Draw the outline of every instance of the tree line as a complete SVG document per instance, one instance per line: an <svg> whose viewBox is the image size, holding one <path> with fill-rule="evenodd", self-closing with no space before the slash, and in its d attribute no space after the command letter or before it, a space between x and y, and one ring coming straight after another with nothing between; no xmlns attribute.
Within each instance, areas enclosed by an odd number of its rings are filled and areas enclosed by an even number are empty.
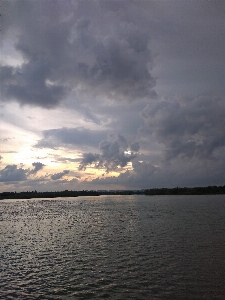
<svg viewBox="0 0 225 300"><path fill-rule="evenodd" d="M187 187L165 188L154 188L142 190L113 190L97 191L93 190L87 191L89 190L77 191L69 191L69 190L53 192L39 192L35 191L19 192L4 192L0 193L0 200L7 199L20 199L43 198L69 197L88 196L111 195L132 195L136 194L155 195L200 195L221 194L225 194L225 185L223 186L218 186L196 187Z"/></svg>
<svg viewBox="0 0 225 300"><path fill-rule="evenodd" d="M188 187L164 188L158 188L146 189L145 191L145 195L202 195L221 194L225 194L225 185L223 186L217 186L197 187Z"/></svg>

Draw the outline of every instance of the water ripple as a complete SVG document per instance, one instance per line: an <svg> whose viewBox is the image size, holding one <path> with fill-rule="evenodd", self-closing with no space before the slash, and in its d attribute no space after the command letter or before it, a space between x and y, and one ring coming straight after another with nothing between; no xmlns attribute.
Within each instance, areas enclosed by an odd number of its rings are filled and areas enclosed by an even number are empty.
<svg viewBox="0 0 225 300"><path fill-rule="evenodd" d="M225 196L167 196L157 197L135 196L112 196L49 199L5 200L0 202L1 230L1 260L0 299L104 299L225 299L225 262L224 258L225 248L224 230Z"/></svg>

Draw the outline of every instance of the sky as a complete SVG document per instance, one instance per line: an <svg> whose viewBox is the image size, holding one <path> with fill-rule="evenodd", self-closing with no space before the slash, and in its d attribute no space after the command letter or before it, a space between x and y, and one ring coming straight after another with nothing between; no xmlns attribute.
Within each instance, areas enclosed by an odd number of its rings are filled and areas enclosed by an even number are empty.
<svg viewBox="0 0 225 300"><path fill-rule="evenodd" d="M1 4L1 81L0 126L0 191L35 191L135 189L225 185L225 0L204 1L98 0L89 1L57 0L22 1L3 0Z"/></svg>

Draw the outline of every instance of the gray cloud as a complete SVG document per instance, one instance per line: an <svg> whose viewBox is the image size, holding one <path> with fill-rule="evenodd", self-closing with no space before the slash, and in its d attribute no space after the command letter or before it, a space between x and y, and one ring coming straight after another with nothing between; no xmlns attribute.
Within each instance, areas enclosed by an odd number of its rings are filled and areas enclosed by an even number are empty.
<svg viewBox="0 0 225 300"><path fill-rule="evenodd" d="M133 171L128 170L118 176L103 177L94 179L90 182L83 182L83 184L90 185L100 189L105 189L112 188L119 189L123 188L130 189L139 189L168 187L169 188L179 186L179 187L192 186L224 185L225 167L225 159L222 161L213 161L209 163L199 160L197 161L193 158L189 159L188 163L181 158L177 158L176 163L156 166L149 162L142 162L134 160L133 165Z"/></svg>
<svg viewBox="0 0 225 300"><path fill-rule="evenodd" d="M7 66L1 66L2 94L5 99L10 99L17 100L19 103L24 104L37 105L42 106L46 108L51 108L57 105L66 93L66 88L61 85L50 85L46 83L48 77L47 72L48 66L44 66L42 61L36 61L34 62L30 62L19 67L16 68Z"/></svg>
<svg viewBox="0 0 225 300"><path fill-rule="evenodd" d="M153 180L154 182L157 172L160 170L149 162L140 162L136 160L135 159L132 163L133 169L132 171L128 170L122 173L117 177L113 176L104 178L105 177L93 179L90 184L96 185L104 189L104 186L108 186L110 185L114 186L113 188L123 187L128 189L131 188L135 189L144 188L150 187Z"/></svg>
<svg viewBox="0 0 225 300"><path fill-rule="evenodd" d="M1 153L19 153L16 151L1 151Z"/></svg>
<svg viewBox="0 0 225 300"><path fill-rule="evenodd" d="M140 148L140 146L138 142L135 142L130 145L130 150L133 151L137 152Z"/></svg>
<svg viewBox="0 0 225 300"><path fill-rule="evenodd" d="M80 160L80 158L78 158L64 157L57 155L53 155L53 161L56 162L66 163L67 164L69 162L79 162Z"/></svg>
<svg viewBox="0 0 225 300"><path fill-rule="evenodd" d="M80 163L79 170L85 170L88 165L94 164L94 167L100 169L105 169L107 172L115 170L119 167L126 167L127 163L131 161L135 158L137 154L135 150L129 151L131 149L126 140L123 136L119 134L115 136L113 135L109 135L107 140L104 140L99 143L100 154L94 153L84 153L82 161ZM134 143L136 144L132 144L132 148L139 149L138 143Z"/></svg>
<svg viewBox="0 0 225 300"><path fill-rule="evenodd" d="M43 131L43 137L34 147L56 149L61 146L83 151L82 147L98 148L95 154L93 149L86 150L80 164L80 169L84 169L89 165L109 171L126 165L129 160L133 162L133 171L126 171L117 178L99 179L92 183L106 185L112 182L118 185L122 182L128 186L163 185L219 183L224 176L225 162L224 106L225 76L223 64L225 53L224 35L225 31L224 20L225 2L216 0L212 1L113 1L28 1L4 1L2 17L2 41L3 63L1 67L1 99L11 109L9 101L14 100L21 104L52 108L63 104L68 109L74 109L79 117L86 121L105 128L100 131L74 127L70 129L65 117L65 128L52 129ZM118 132L127 137L127 141L122 138L106 139L106 132ZM15 122L16 114L6 117L15 126L24 124L23 118ZM143 151L142 156L135 157L140 145ZM72 157L61 161L78 161ZM136 130L142 126L138 134Z"/></svg>
<svg viewBox="0 0 225 300"><path fill-rule="evenodd" d="M141 178L146 178L150 177L154 174L157 169L155 166L148 162L143 162L135 161L132 163L133 169L133 170L136 174L137 175L141 176Z"/></svg>
<svg viewBox="0 0 225 300"><path fill-rule="evenodd" d="M8 51L16 51L21 54L24 59L23 64L16 67L6 63L2 67L2 80L4 84L2 93L5 97L5 101L14 98L22 104L33 104L48 108L56 106L60 101L64 101L65 95L72 90L75 94L74 102L92 101L98 96L102 97L106 96L115 100L123 99L132 100L148 98L154 94L152 89L155 85L155 80L150 73L155 66L154 72L161 77L157 89L168 94L174 93L174 87L182 93L192 94L207 89L216 89L224 92L224 68L220 67L224 57L225 49L223 40L224 32L224 17L225 5L223 1L182 1L178 3L171 1L164 2L146 1L109 1L102 3L95 1L62 1L47 1L42 1L3 2L2 27L3 46L6 39L10 40ZM154 58L150 49L158 53L158 57Z"/></svg>
<svg viewBox="0 0 225 300"><path fill-rule="evenodd" d="M39 162L35 162L33 163L32 164L33 168L34 166L33 170L30 170L28 174L31 175L32 175L36 174L39 170L43 169L43 168L45 165Z"/></svg>
<svg viewBox="0 0 225 300"><path fill-rule="evenodd" d="M7 165L4 169L0 170L0 182L5 182L22 181L27 180L27 177L26 172L28 171L22 168L17 168L17 165Z"/></svg>
<svg viewBox="0 0 225 300"><path fill-rule="evenodd" d="M175 99L159 101L154 105L148 105L141 113L142 118L144 119L148 130L158 142L164 144L165 148L165 157L167 160L174 159L180 156L188 158L195 157L199 159L210 159L215 158L219 149L225 146L225 121L224 117L225 113L225 99L221 97L217 97L209 94L205 94L194 98L182 99Z"/></svg>
<svg viewBox="0 0 225 300"><path fill-rule="evenodd" d="M100 154L92 153L84 153L83 156L82 160L79 167L79 170L86 169L86 166L90 165L94 163L96 164L99 160L100 158Z"/></svg>
<svg viewBox="0 0 225 300"><path fill-rule="evenodd" d="M13 138L0 138L0 141L3 142L7 142Z"/></svg>
<svg viewBox="0 0 225 300"><path fill-rule="evenodd" d="M71 190L75 190L73 189L80 190L85 189L79 186L79 181L75 178L68 180L61 179L55 180L50 180L48 176L43 177L39 177L34 179L30 179L23 182L7 182L3 183L6 185L7 183L7 191L19 191L17 192L37 190L38 192L53 191L61 191L66 189Z"/></svg>
<svg viewBox="0 0 225 300"><path fill-rule="evenodd" d="M127 21L125 16L116 13L108 7L94 2L83 3L79 1L63 3L59 1L49 2L42 1L38 3L27 1L21 3L13 2L10 6L11 14L16 12L14 21L3 34L6 38L8 34L17 32L15 43L15 48L24 58L22 65L16 67L5 64L1 68L3 88L2 93L5 100L15 99L22 104L28 104L51 108L57 105L65 96L67 92L73 89L79 97L92 94L92 98L106 96L114 100L126 100L131 101L143 98L155 97L156 93L152 90L156 82L150 73L153 61L153 57L148 46L149 40L149 30L140 24L135 19ZM105 24L109 24L104 28L99 22L99 15ZM7 15L4 15L3 24L7 24ZM117 8L124 8L118 1ZM91 9L92 13L87 13Z"/></svg>
<svg viewBox="0 0 225 300"><path fill-rule="evenodd" d="M67 128L65 127L63 128L47 130L43 131L43 134L44 138L38 141L36 145L34 145L34 147L39 148L50 148L54 149L58 147L61 147L71 145L79 147L80 146L84 146L97 147L100 141L107 136L107 135L106 131L102 130L94 130L86 129L82 127L72 128Z"/></svg>
<svg viewBox="0 0 225 300"><path fill-rule="evenodd" d="M71 171L67 170L65 170L62 172L56 173L51 176L52 181L53 180L57 180L61 178L65 175L69 173Z"/></svg>

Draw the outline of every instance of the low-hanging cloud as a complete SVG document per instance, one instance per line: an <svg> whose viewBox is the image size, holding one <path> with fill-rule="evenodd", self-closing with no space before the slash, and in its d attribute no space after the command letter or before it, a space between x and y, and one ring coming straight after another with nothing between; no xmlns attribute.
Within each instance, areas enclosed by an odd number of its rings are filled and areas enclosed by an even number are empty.
<svg viewBox="0 0 225 300"><path fill-rule="evenodd" d="M51 176L52 181L53 180L57 180L60 179L64 176L68 174L70 171L69 170L65 170L62 172L56 173Z"/></svg>
<svg viewBox="0 0 225 300"><path fill-rule="evenodd" d="M84 153L83 158L80 163L79 170L85 170L88 165L94 164L94 167L98 169L105 169L106 172L109 172L115 170L119 167L124 167L131 161L135 158L137 154L137 150L140 148L138 142L131 144L133 149L131 152L131 148L124 137L119 134L115 136L113 135L109 135L108 139L104 140L99 143L99 148L100 154L96 153ZM135 147L136 151L133 151Z"/></svg>
<svg viewBox="0 0 225 300"><path fill-rule="evenodd" d="M8 165L3 169L0 170L0 182L11 182L22 181L27 180L27 170L26 170L22 168L17 168L17 165L13 164L15 165Z"/></svg>
<svg viewBox="0 0 225 300"><path fill-rule="evenodd" d="M39 162L34 162L33 164L32 162L32 166L35 167L33 169L29 171L29 175L33 175L37 173L39 170L43 169L43 168L45 165L43 163Z"/></svg>
<svg viewBox="0 0 225 300"><path fill-rule="evenodd" d="M93 179L89 184L97 185L98 186L102 188L106 187L107 186L112 186L112 188L120 187L120 189L123 185L123 187L128 189L133 188L148 188L151 186L151 182L154 181L155 176L159 169L151 163L149 162L141 162L135 159L132 163L133 170L127 170L119 175L118 177L114 176L104 177Z"/></svg>

